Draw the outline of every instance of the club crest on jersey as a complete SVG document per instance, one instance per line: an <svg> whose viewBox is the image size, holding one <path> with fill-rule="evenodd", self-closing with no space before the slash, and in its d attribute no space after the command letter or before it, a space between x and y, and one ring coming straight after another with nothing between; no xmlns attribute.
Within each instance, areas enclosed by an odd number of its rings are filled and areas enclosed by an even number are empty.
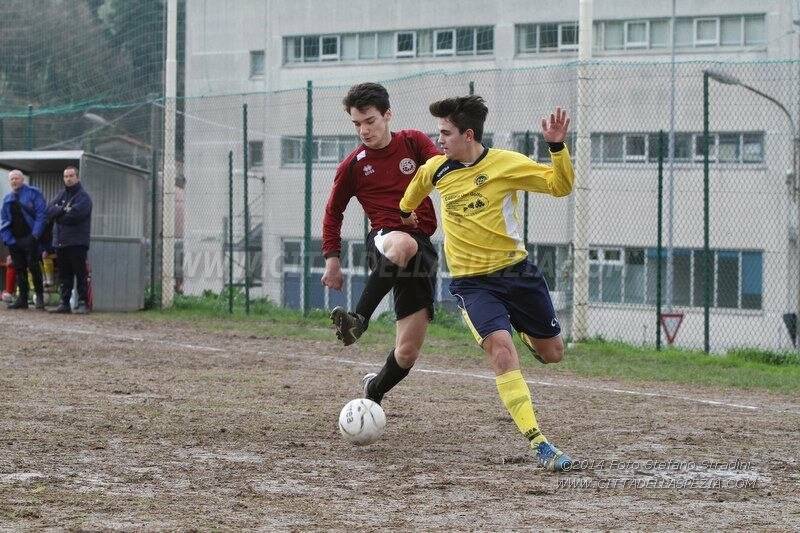
<svg viewBox="0 0 800 533"><path fill-rule="evenodd" d="M404 158L399 162L399 167L400 171L404 174L409 175L414 173L416 169L416 164L414 160L410 158Z"/></svg>
<svg viewBox="0 0 800 533"><path fill-rule="evenodd" d="M481 174L476 177L474 181L476 186L479 187L483 185L488 179L487 175Z"/></svg>
<svg viewBox="0 0 800 533"><path fill-rule="evenodd" d="M375 170L373 166L369 164L368 164L363 167L364 175L370 175L375 173Z"/></svg>

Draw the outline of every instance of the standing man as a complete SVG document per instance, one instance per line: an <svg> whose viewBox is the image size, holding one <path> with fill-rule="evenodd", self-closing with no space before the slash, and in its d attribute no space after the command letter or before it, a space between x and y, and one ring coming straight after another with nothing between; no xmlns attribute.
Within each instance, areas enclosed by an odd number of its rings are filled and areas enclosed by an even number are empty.
<svg viewBox="0 0 800 533"><path fill-rule="evenodd" d="M51 203L47 208L47 218L53 222L53 246L56 250L59 273L61 302L58 307L50 311L56 313L71 313L70 298L73 288L73 279L77 280L77 302L75 313L84 314L89 312L88 303L87 270L86 265L90 239L90 225L92 206L91 198L81 185L78 170L73 166L67 166L63 173L65 188Z"/></svg>
<svg viewBox="0 0 800 533"><path fill-rule="evenodd" d="M27 309L29 293L28 272L30 270L36 296L36 309L44 310L43 285L40 263L40 254L39 241L45 229L46 215L46 202L39 189L25 184L23 172L15 169L9 173L9 180L12 191L4 197L0 218L0 234L5 244L9 249L16 275L16 284L19 290L19 296L6 307L10 309Z"/></svg>
<svg viewBox="0 0 800 533"><path fill-rule="evenodd" d="M479 345L483 348L495 373L499 396L521 432L528 440L540 464L548 470L561 471L571 469L572 460L547 440L539 429L529 389L521 373L518 355L512 339L512 331L516 330L524 343L541 363L557 363L562 359L564 350L560 327L545 280L536 266L531 262L521 237L518 190L538 192L558 197L569 195L575 176L565 142L569 122L566 113L559 108L542 122L543 137L550 147L552 166L542 165L516 152L486 148L480 143L488 110L481 96L469 96L443 100L430 105L431 114L438 118L439 140L445 155L433 158L420 168L399 204L404 224L417 228L420 218L414 211L428 196L434 187L440 192L447 264L453 277L449 291L457 299L464 318Z"/></svg>
<svg viewBox="0 0 800 533"><path fill-rule="evenodd" d="M417 130L390 131L389 126L392 115L387 90L379 83L362 83L351 88L342 102L362 142L338 167L323 219L323 253L327 261L322 283L329 288L341 290L343 283L340 260L341 246L341 228L344 212L351 198L356 197L370 220L371 230L365 243L371 271L355 311L349 313L339 306L331 314L339 339L346 345L354 343L366 329L370 318L386 294L393 289L396 318L396 341L381 371L363 376L362 383L366 397L380 403L384 395L407 375L417 359L426 333L428 323L432 318L438 256L429 238L436 229L435 212L430 198L423 201L418 211L418 227L405 229L400 219L397 206L416 169L439 152L427 135Z"/></svg>

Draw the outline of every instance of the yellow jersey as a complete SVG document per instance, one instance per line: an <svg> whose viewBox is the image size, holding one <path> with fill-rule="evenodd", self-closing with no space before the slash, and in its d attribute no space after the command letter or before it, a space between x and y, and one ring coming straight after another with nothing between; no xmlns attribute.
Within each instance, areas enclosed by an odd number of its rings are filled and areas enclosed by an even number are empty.
<svg viewBox="0 0 800 533"><path fill-rule="evenodd" d="M543 193L558 197L566 196L572 191L574 173L568 150L564 148L552 154L552 166L538 163L519 153L500 149L486 149L475 163L468 166L441 155L433 157L420 167L405 192L400 204L400 210L405 214L412 212L436 187L441 197L441 217L445 234L444 251L450 272L453 277L477 276L500 270L528 257L521 233L522 227L517 190Z"/></svg>

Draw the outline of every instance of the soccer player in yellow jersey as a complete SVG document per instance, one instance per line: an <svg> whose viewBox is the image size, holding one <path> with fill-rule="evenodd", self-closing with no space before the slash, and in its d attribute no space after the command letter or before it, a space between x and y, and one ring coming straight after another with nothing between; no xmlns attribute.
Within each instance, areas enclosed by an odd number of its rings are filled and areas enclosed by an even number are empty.
<svg viewBox="0 0 800 533"><path fill-rule="evenodd" d="M420 167L400 202L401 220L414 228L418 222L414 211L435 187L441 195L441 215L445 236L444 250L448 266L453 277L449 291L457 299L463 315L476 340L484 350L495 373L498 393L519 429L528 440L540 464L548 470L562 471L571 469L572 459L549 442L539 430L529 389L520 371L519 358L512 340L512 331L516 330L527 347L542 363L556 363L562 359L564 350L560 327L545 280L536 266L530 262L520 234L518 191L539 192L559 197L568 195L572 189L575 174L564 141L570 124L566 112L559 108L547 119L542 119L542 130L551 152L552 166L540 164L517 152L485 148L481 143L484 124L488 110L481 96L468 96L441 100L430 105L431 114L438 118L439 142L445 155L433 157Z"/></svg>

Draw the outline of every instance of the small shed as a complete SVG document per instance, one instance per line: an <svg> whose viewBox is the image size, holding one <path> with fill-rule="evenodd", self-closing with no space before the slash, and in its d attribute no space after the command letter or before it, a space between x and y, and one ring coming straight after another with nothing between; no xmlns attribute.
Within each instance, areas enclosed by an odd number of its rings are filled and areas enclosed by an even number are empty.
<svg viewBox="0 0 800 533"><path fill-rule="evenodd" d="M100 311L130 311L143 309L149 262L149 239L148 226L150 173L146 170L81 151L0 151L0 168L6 170L19 169L29 177L30 184L40 189L49 203L63 188L63 169L70 165L78 167L82 185L92 198L93 205L89 259L91 265L94 309Z"/></svg>

